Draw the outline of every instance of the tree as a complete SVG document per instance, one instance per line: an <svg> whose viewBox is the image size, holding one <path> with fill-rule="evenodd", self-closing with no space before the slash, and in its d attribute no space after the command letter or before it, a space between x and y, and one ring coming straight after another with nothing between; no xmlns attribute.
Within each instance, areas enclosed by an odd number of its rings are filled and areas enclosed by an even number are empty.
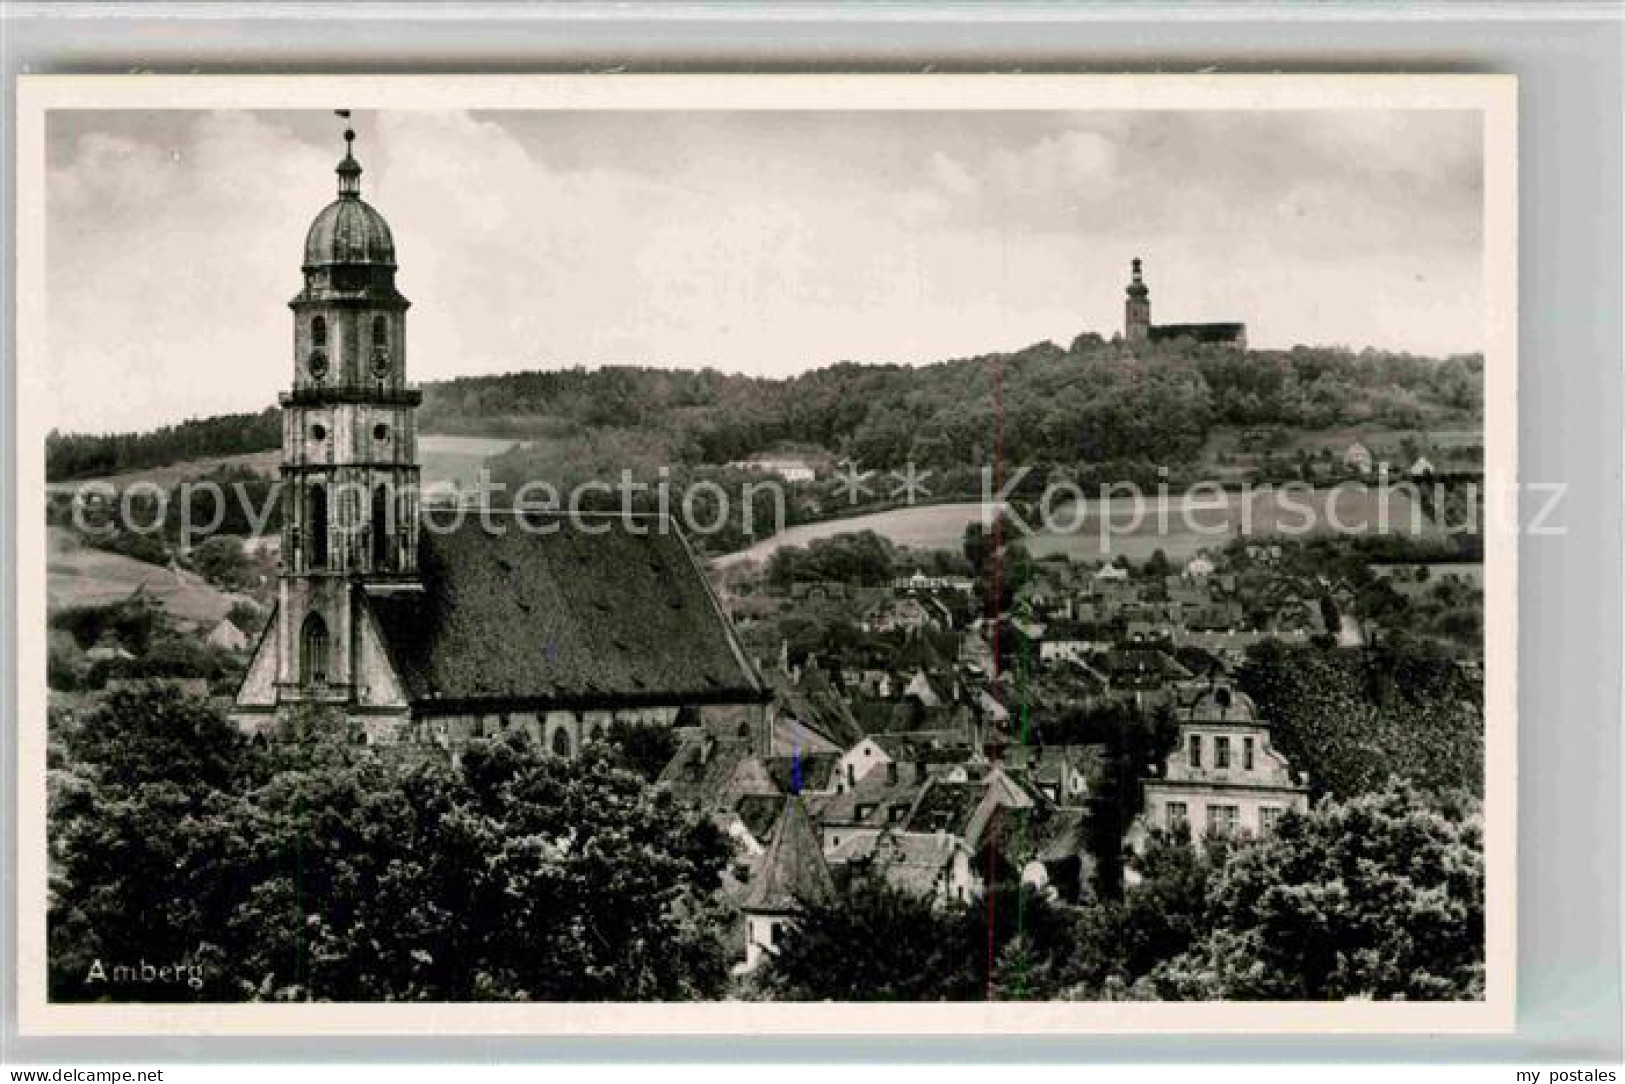
<svg viewBox="0 0 1625 1084"><path fill-rule="evenodd" d="M228 790L246 769L247 745L216 708L169 685L156 683L123 688L109 693L64 736L69 761L95 767L98 780L104 785L133 788L162 783L216 790Z"/></svg>
<svg viewBox="0 0 1625 1084"><path fill-rule="evenodd" d="M1483 775L1483 725L1478 690L1449 659L1420 656L1399 646L1354 653L1264 640L1251 648L1238 680L1272 728L1272 741L1299 772L1305 772L1317 792L1347 797L1379 789L1390 776L1404 777L1427 789L1481 791Z"/></svg>
<svg viewBox="0 0 1625 1084"><path fill-rule="evenodd" d="M1175 569L1163 549L1157 547L1147 560L1144 566L1144 571L1148 576L1160 579L1172 573Z"/></svg>
<svg viewBox="0 0 1625 1084"><path fill-rule="evenodd" d="M719 830L619 766L606 748L565 763L523 743L473 743L456 766L437 752L359 747L332 720L304 719L300 738L257 751L240 740L217 711L163 688L120 692L64 737L64 766L51 774L52 894L50 916L52 996L62 1000L115 997L233 1000L556 1000L685 999L721 996L730 963L716 891L731 847ZM203 988L106 987L86 981L95 960L134 962L143 959L192 960L208 973Z"/></svg>
<svg viewBox="0 0 1625 1084"><path fill-rule="evenodd" d="M192 550L189 558L192 566L203 578L216 585L230 589L243 586L254 568L245 553L242 538L234 535L216 534L204 540Z"/></svg>
<svg viewBox="0 0 1625 1084"><path fill-rule="evenodd" d="M809 908L789 929L755 981L756 994L779 1000L922 1001L1049 998L1076 979L1070 971L1074 914L1016 883L1005 884L968 903L945 903L889 884L876 872L855 873L842 893L828 904Z"/></svg>
<svg viewBox="0 0 1625 1084"><path fill-rule="evenodd" d="M1162 996L1182 999L1271 1000L1378 999L1438 1000L1482 998L1484 975L1484 874L1481 821L1476 800L1430 801L1408 784L1394 783L1383 791L1342 802L1326 800L1308 815L1287 814L1271 837L1237 848L1215 881L1209 898L1209 931L1191 950L1155 970L1151 983Z"/></svg>

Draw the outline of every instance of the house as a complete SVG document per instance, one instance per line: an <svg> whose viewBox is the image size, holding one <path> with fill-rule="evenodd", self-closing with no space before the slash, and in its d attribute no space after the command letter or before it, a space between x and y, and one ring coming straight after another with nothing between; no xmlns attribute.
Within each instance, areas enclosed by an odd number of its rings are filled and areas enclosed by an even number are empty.
<svg viewBox="0 0 1625 1084"><path fill-rule="evenodd" d="M1370 474L1374 466L1374 459L1371 452L1362 443L1354 442L1345 450L1342 460L1345 468L1362 475Z"/></svg>
<svg viewBox="0 0 1625 1084"><path fill-rule="evenodd" d="M741 970L748 972L759 966L764 956L773 953L785 927L793 923L807 906L826 904L835 899L835 888L819 839L800 797L790 796L783 801L782 810L767 848L755 864L741 907L745 920L745 956Z"/></svg>
<svg viewBox="0 0 1625 1084"><path fill-rule="evenodd" d="M571 757L615 719L670 724L690 717L716 734L744 735L765 747L770 691L749 662L700 565L671 516L489 509L449 516L420 508L417 414L422 392L406 381L406 298L396 289L397 251L386 219L360 197L360 169L347 131L336 199L317 215L305 237L302 290L293 300L293 383L281 396L283 509L277 602L235 697L231 718L243 732L257 738L282 738L298 715L315 709L333 726L369 744L431 743L454 749L470 737L520 730L558 756Z"/></svg>
<svg viewBox="0 0 1625 1084"><path fill-rule="evenodd" d="M906 824L922 792L932 778L933 766L925 761L904 762L889 760L885 765L849 783L842 777L834 793L805 795L807 809L820 830L824 847L829 850L856 834L872 833L886 827L899 827ZM945 773L947 769L939 766L938 773Z"/></svg>
<svg viewBox="0 0 1625 1084"><path fill-rule="evenodd" d="M1078 622L1058 622L1047 627L1039 644L1039 659L1043 664L1062 661L1083 662L1091 655L1109 649L1115 638L1110 627L1097 624L1085 624Z"/></svg>
<svg viewBox="0 0 1625 1084"><path fill-rule="evenodd" d="M756 754L750 737L720 736L699 729L684 733L672 758L657 778L657 784L667 789L682 803L710 814L730 814L745 795L779 795L781 791L765 764Z"/></svg>
<svg viewBox="0 0 1625 1084"><path fill-rule="evenodd" d="M790 455L759 455L746 459L732 462L728 465L733 468L760 474L772 474L787 482L796 483L813 482L816 477L816 469L811 463L802 457Z"/></svg>
<svg viewBox="0 0 1625 1084"><path fill-rule="evenodd" d="M1204 579L1214 572L1216 567L1213 561L1204 554L1198 554L1186 563L1184 571L1186 576L1193 579Z"/></svg>
<svg viewBox="0 0 1625 1084"><path fill-rule="evenodd" d="M85 658L91 662L106 662L135 659L135 655L125 648L117 634L108 628L102 634L97 643L85 652Z"/></svg>
<svg viewBox="0 0 1625 1084"><path fill-rule="evenodd" d="M1105 784L1106 747L1102 745L1041 746L1012 744L1002 751L1001 760L1005 770L1051 804L1064 807L1080 807L1103 792Z"/></svg>
<svg viewBox="0 0 1625 1084"><path fill-rule="evenodd" d="M872 870L879 873L887 883L898 889L945 903L966 901L981 890L981 880L974 871L969 850L961 840L947 832L909 832L886 828L877 832L849 836L825 853L830 866L843 866L853 871Z"/></svg>
<svg viewBox="0 0 1625 1084"><path fill-rule="evenodd" d="M910 595L882 602L865 615L864 624L865 631L886 632L898 631L913 632L942 627L942 611L928 605L926 601Z"/></svg>
<svg viewBox="0 0 1625 1084"><path fill-rule="evenodd" d="M974 582L971 578L962 576L928 576L921 570L916 570L910 576L895 578L892 583L892 590L899 591L930 592L935 591L952 592L962 594L970 594L974 589Z"/></svg>
<svg viewBox="0 0 1625 1084"><path fill-rule="evenodd" d="M1159 776L1143 780L1144 803L1142 816L1130 832L1131 847L1142 850L1150 831L1189 831L1198 846L1210 835L1267 835L1286 810L1308 810L1308 785L1297 780L1286 759L1270 745L1268 725L1260 718L1251 699L1225 682L1214 682L1191 704L1180 721L1178 743Z"/></svg>
<svg viewBox="0 0 1625 1084"><path fill-rule="evenodd" d="M223 618L215 625L206 638L206 642L212 647L233 652L245 651L249 646L249 639L232 621Z"/></svg>

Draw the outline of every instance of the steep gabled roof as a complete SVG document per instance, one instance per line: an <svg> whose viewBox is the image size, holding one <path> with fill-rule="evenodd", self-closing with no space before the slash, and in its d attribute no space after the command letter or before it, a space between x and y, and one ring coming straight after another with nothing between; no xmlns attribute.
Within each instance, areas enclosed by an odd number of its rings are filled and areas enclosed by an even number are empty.
<svg viewBox="0 0 1625 1084"><path fill-rule="evenodd" d="M721 737L700 733L686 736L656 782L667 787L681 801L707 811L730 811L745 794L778 794L778 788L767 770L753 754L748 739Z"/></svg>
<svg viewBox="0 0 1625 1084"><path fill-rule="evenodd" d="M766 690L744 655L703 574L672 520L654 515L501 513L468 513L450 530L422 528L419 535L420 590L369 591L368 600L416 710L498 703L539 708L762 700Z"/></svg>
<svg viewBox="0 0 1625 1084"><path fill-rule="evenodd" d="M829 903L835 896L833 880L823 856L821 842L800 799L792 796L786 799L771 842L757 864L742 905L743 909L760 913L789 914L799 911L803 906Z"/></svg>

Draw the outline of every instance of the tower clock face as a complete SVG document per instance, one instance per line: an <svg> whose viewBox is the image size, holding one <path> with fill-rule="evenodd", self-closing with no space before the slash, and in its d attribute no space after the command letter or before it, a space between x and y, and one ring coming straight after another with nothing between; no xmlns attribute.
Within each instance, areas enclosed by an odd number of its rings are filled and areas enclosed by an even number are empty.
<svg viewBox="0 0 1625 1084"><path fill-rule="evenodd" d="M381 378L388 375L390 368L390 359L387 349L381 346L373 350L371 365L372 370L375 376Z"/></svg>
<svg viewBox="0 0 1625 1084"><path fill-rule="evenodd" d="M329 361L325 352L318 349L310 355L307 366L310 374L314 379L320 380L324 378L329 369Z"/></svg>

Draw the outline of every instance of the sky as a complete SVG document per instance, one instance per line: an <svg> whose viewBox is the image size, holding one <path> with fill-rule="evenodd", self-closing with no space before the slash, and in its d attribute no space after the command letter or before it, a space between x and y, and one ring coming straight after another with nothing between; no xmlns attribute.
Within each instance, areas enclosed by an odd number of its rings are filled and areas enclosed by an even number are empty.
<svg viewBox="0 0 1625 1084"><path fill-rule="evenodd" d="M1340 343L1440 355L1482 349L1482 128L1475 112L1367 111L725 112L385 112L355 116L363 195L392 225L408 313L408 371L414 381L570 365L639 364L783 376L845 360L917 364L1120 330L1129 259L1143 257L1155 323L1244 320L1253 347ZM53 111L47 124L47 331L54 428L95 432L143 429L202 415L263 409L292 381L291 314L306 228L334 194L343 123L329 112Z"/></svg>

